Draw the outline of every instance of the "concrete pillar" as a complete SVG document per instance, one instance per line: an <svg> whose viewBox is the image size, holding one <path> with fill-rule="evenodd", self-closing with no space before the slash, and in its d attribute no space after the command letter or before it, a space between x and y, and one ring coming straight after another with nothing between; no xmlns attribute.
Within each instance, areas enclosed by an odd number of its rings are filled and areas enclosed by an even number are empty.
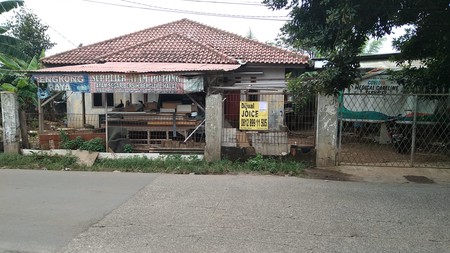
<svg viewBox="0 0 450 253"><path fill-rule="evenodd" d="M19 119L19 115L18 111L19 109L17 97L16 93L0 91L1 100L2 114L3 135L4 153L19 153L20 128Z"/></svg>
<svg viewBox="0 0 450 253"><path fill-rule="evenodd" d="M222 94L208 94L206 97L205 127L206 143L204 155L206 161L210 162L217 161L221 160L221 147L222 137L223 115L223 109Z"/></svg>
<svg viewBox="0 0 450 253"><path fill-rule="evenodd" d="M335 166L336 164L337 149L338 131L338 101L336 96L330 96L318 95L318 99L317 118L318 122L317 126L316 147L316 167L322 167Z"/></svg>

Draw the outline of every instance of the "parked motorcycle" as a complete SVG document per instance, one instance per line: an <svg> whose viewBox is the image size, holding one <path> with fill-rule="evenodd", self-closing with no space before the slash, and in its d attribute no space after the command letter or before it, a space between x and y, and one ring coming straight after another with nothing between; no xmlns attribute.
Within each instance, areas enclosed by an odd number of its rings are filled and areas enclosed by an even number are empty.
<svg viewBox="0 0 450 253"><path fill-rule="evenodd" d="M391 142L393 145L396 151L401 154L407 154L411 152L412 140L411 133L405 126L405 125L402 126L396 122L403 116L399 115L398 115L393 117L389 117L386 121L386 125L387 129Z"/></svg>

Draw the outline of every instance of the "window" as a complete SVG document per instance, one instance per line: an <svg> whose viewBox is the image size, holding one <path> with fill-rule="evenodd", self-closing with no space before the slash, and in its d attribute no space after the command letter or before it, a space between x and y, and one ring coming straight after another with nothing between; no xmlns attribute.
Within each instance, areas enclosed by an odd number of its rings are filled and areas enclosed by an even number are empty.
<svg viewBox="0 0 450 253"><path fill-rule="evenodd" d="M113 107L114 105L114 94L112 93L93 93L92 96L93 101L92 102L93 107L104 107L106 102L108 107Z"/></svg>

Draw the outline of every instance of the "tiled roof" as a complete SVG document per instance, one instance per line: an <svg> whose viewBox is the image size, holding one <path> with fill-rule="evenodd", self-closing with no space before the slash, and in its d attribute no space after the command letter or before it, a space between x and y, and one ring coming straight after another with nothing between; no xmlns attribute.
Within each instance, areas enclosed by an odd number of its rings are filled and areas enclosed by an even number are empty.
<svg viewBox="0 0 450 253"><path fill-rule="evenodd" d="M177 21L154 27L93 44L78 48L42 59L44 65L64 65L87 64L102 62L167 62L188 63L232 64L240 61L249 63L272 64L307 64L307 56L252 40L186 19Z"/></svg>

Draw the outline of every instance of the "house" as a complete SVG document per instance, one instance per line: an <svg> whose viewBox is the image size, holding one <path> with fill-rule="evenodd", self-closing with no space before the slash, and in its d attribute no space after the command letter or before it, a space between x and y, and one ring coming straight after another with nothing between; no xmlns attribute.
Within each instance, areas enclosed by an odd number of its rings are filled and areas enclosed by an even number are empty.
<svg viewBox="0 0 450 253"><path fill-rule="evenodd" d="M225 132L232 134L230 145L237 145L236 136L247 135L241 131L264 132L283 132L283 112L285 81L285 74L293 70L300 71L308 65L307 56L249 39L187 19L177 21L157 26L78 48L41 59L45 68L33 73L42 90L67 93L67 127L78 128L88 125L98 128L109 126L120 126L127 127L128 135L135 144L143 144L149 147L162 147L176 139L185 143L193 132L198 131L208 124L208 114L217 117L223 116L223 121L212 122L211 124L221 124L219 129L226 128L234 129ZM216 102L212 105L220 106L221 115L208 109L208 98L219 95L223 104ZM172 143L166 147L177 148L181 145ZM240 117L243 105L247 115ZM287 151L287 142L283 146L282 151ZM113 119L115 114L120 114L118 119ZM241 102L250 101L246 105Z"/></svg>

